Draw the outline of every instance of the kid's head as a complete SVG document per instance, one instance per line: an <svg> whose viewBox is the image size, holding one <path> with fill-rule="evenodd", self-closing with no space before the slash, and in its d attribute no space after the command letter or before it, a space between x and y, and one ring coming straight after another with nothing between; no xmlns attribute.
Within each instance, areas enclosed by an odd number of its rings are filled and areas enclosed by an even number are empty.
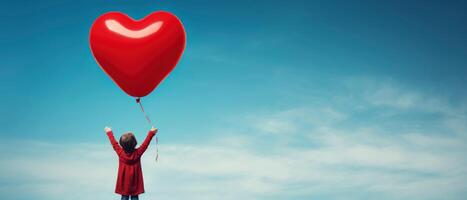
<svg viewBox="0 0 467 200"><path fill-rule="evenodd" d="M125 152L130 153L134 151L137 144L137 142L135 136L130 132L123 134L120 138L119 142L120 146L124 149Z"/></svg>

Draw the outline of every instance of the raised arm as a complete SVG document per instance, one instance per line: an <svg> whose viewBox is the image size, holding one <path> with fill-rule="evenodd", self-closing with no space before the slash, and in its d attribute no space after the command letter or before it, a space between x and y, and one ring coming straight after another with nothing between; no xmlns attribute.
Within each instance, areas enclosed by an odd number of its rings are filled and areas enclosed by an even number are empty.
<svg viewBox="0 0 467 200"><path fill-rule="evenodd" d="M157 129L153 127L152 127L145 139L143 143L141 145L137 150L138 155L140 156L145 152L149 145L152 139L157 132Z"/></svg>
<svg viewBox="0 0 467 200"><path fill-rule="evenodd" d="M123 150L115 139L112 131L110 128L106 127L105 130L106 133L113 148L117 154L118 155L120 155L121 154Z"/></svg>

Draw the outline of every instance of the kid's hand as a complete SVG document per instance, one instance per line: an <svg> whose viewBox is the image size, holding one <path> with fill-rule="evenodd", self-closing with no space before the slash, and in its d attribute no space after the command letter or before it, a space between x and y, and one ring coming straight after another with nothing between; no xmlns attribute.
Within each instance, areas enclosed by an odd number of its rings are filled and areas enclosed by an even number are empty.
<svg viewBox="0 0 467 200"><path fill-rule="evenodd" d="M154 127L153 127L149 130L154 132L157 133L158 129Z"/></svg>
<svg viewBox="0 0 467 200"><path fill-rule="evenodd" d="M112 131L111 128L106 126L105 129L104 127L105 132L111 132Z"/></svg>

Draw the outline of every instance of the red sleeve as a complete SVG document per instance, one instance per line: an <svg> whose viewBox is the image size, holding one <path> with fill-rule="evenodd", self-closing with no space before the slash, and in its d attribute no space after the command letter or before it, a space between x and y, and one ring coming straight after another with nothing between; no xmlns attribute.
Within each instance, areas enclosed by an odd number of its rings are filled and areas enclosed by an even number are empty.
<svg viewBox="0 0 467 200"><path fill-rule="evenodd" d="M138 155L142 155L145 152L149 145L152 139L156 133L155 131L149 131L147 136L144 141L138 149L137 151Z"/></svg>
<svg viewBox="0 0 467 200"><path fill-rule="evenodd" d="M110 142L113 148L117 154L118 155L120 155L123 150L115 139L112 131L107 131L109 132L106 132Z"/></svg>

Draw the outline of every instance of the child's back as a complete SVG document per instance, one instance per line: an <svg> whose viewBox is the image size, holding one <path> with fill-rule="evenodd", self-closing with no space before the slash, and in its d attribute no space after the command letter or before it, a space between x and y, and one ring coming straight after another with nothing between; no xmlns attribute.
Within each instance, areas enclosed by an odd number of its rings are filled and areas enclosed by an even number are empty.
<svg viewBox="0 0 467 200"><path fill-rule="evenodd" d="M136 196L144 192L144 184L142 170L140 161L141 157L148 147L153 137L156 133L158 129L152 128L149 132L146 138L142 144L139 148L135 148L136 144L136 140L133 134L129 133L123 135L120 139L120 146L116 141L112 132L110 129L106 129L106 132L111 143L113 147L119 158L119 163L117 181L116 185L115 192L122 195L122 200L124 197L133 196L138 197Z"/></svg>

